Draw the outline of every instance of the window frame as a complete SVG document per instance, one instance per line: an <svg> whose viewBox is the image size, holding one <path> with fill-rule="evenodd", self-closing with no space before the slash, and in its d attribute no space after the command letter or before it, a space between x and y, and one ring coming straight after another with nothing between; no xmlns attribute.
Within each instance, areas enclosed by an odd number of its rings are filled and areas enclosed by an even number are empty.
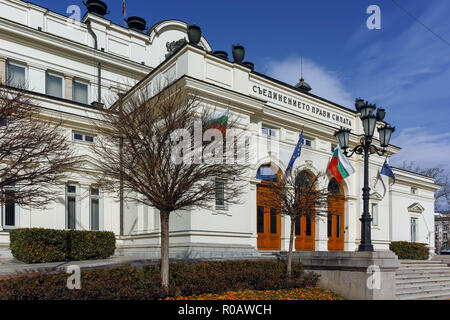
<svg viewBox="0 0 450 320"><path fill-rule="evenodd" d="M74 84L77 83L82 84L87 86L87 100L85 104L89 104L90 99L91 101L90 83L89 81L83 80L76 78L75 77L72 81L72 101L79 103L84 103L75 100L75 88Z"/></svg>
<svg viewBox="0 0 450 320"><path fill-rule="evenodd" d="M80 143L92 144L96 142L96 138L98 138L94 135L90 135L92 134L83 133L78 131L73 130L75 131L72 131L72 141ZM82 140L75 139L75 135L80 135L82 136ZM87 142L86 137L92 137L93 139L93 141L88 141Z"/></svg>
<svg viewBox="0 0 450 320"><path fill-rule="evenodd" d="M418 220L420 220L416 217L411 217L410 220L410 231L411 243L417 243L418 241ZM414 227L414 235L413 232L413 225Z"/></svg>
<svg viewBox="0 0 450 320"><path fill-rule="evenodd" d="M277 138L279 134L280 130L279 129L265 124L261 124L261 131L260 131L263 136L266 136L272 138ZM264 130L267 130L267 132L264 132ZM273 133L275 134L270 134Z"/></svg>
<svg viewBox="0 0 450 320"><path fill-rule="evenodd" d="M8 227L6 224L6 203L2 204L2 220L1 227L0 229L7 230L13 230L19 228L20 224L20 206L16 203L14 201L14 226L9 225ZM6 186L4 187L5 191L9 189L15 191L17 187L11 186Z"/></svg>
<svg viewBox="0 0 450 320"><path fill-rule="evenodd" d="M65 80L63 75L50 71L46 71L45 77L46 75L45 82L45 92L47 96L48 96L65 99ZM47 78L48 75L62 79L61 80L62 88L61 97L49 95L47 91L48 87Z"/></svg>
<svg viewBox="0 0 450 320"><path fill-rule="evenodd" d="M89 224L90 222L89 229L92 231L102 231L103 229L103 207L102 202L103 196L101 188L95 186L91 186L89 190ZM92 200L98 200L98 230L94 230L93 227L93 213ZM97 190L98 191L97 195L93 194L93 190Z"/></svg>
<svg viewBox="0 0 450 320"><path fill-rule="evenodd" d="M9 71L10 65L23 68L25 72L25 87L28 87L28 77L29 79L28 70L28 66L26 63L18 62L11 60L7 59L9 60L6 60L5 67L6 78L5 80L7 85L12 87L16 87L12 85L11 86L10 79L8 79L9 75Z"/></svg>
<svg viewBox="0 0 450 320"><path fill-rule="evenodd" d="M66 211L65 219L66 217L65 228L67 230L77 230L77 220L79 213L79 185L78 185L74 183L67 183L65 186L66 190L65 203L65 213ZM69 197L73 197L75 201L74 204L74 211L75 209L74 216L74 225L73 229L70 228L69 224ZM69 192L69 187L75 187L75 192Z"/></svg>
<svg viewBox="0 0 450 320"><path fill-rule="evenodd" d="M218 178L216 178L214 182L215 184L215 209L218 211L228 211L228 207L226 199L226 181L222 179ZM222 205L217 203L218 199L218 182L222 183L223 185L223 203Z"/></svg>
<svg viewBox="0 0 450 320"><path fill-rule="evenodd" d="M303 146L307 148L313 148L314 139L307 137L304 136L303 139ZM310 143L310 145L307 145L307 141L311 142Z"/></svg>

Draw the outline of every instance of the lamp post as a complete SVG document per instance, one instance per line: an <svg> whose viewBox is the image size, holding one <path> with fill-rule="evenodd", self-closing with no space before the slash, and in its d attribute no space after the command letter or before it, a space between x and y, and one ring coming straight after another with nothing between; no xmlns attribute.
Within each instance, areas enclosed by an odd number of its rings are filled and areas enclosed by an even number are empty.
<svg viewBox="0 0 450 320"><path fill-rule="evenodd" d="M369 211L370 190L369 183L369 158L371 154L377 154L381 156L387 152L386 148L388 147L392 135L395 131L395 127L392 127L385 122L382 127L378 129L380 141L380 148L372 144L373 136L378 122L382 122L386 115L385 109L379 108L375 115L376 106L368 103L361 99L356 99L356 109L360 114L360 118L363 124L364 134L361 138L360 144L349 151L349 138L351 131L350 129L341 128L335 135L343 152L346 157L350 157L354 154L363 155L364 159L364 173L363 202L363 212L360 219L361 223L361 242L359 247L359 251L364 251L373 252L374 250L371 240L371 226L372 218Z"/></svg>

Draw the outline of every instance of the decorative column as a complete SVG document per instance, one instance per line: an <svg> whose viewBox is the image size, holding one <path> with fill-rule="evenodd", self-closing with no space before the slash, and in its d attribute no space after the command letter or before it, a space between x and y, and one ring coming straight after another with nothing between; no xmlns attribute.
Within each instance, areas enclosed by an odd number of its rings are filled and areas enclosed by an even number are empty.
<svg viewBox="0 0 450 320"><path fill-rule="evenodd" d="M6 82L6 57L0 56L0 83L2 84Z"/></svg>
<svg viewBox="0 0 450 320"><path fill-rule="evenodd" d="M73 83L73 77L74 76L65 74L64 77L64 83L65 81L64 88L65 88L64 93L64 98L68 100L73 100L73 87L72 89Z"/></svg>

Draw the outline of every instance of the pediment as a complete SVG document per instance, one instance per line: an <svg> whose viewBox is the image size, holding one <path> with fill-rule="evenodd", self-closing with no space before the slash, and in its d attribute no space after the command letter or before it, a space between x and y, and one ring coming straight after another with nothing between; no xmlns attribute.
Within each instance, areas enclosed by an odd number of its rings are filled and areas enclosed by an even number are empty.
<svg viewBox="0 0 450 320"><path fill-rule="evenodd" d="M421 213L419 214L423 213L424 210L425 212L425 208L419 203L413 203L412 205L408 207L408 211L414 213Z"/></svg>
<svg viewBox="0 0 450 320"><path fill-rule="evenodd" d="M371 194L370 197L371 200L375 200L379 201L383 200L384 197L379 193L377 192L375 192Z"/></svg>

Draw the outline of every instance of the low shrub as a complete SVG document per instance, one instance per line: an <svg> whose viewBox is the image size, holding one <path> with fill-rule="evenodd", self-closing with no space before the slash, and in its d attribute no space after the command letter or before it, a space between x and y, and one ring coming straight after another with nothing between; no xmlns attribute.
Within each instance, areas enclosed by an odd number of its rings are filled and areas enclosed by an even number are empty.
<svg viewBox="0 0 450 320"><path fill-rule="evenodd" d="M68 254L71 261L91 260L98 259L105 259L113 255L115 250L115 235L111 232L89 231L68 231L68 235L69 239L68 244L69 253Z"/></svg>
<svg viewBox="0 0 450 320"><path fill-rule="evenodd" d="M390 250L394 252L398 257L399 259L404 260L429 260L429 250L428 245L420 243L400 242L392 242L390 245Z"/></svg>
<svg viewBox="0 0 450 320"><path fill-rule="evenodd" d="M160 265L150 265L139 268L130 266L99 270L88 270L82 271L81 280L81 290L70 290L65 286L69 275L64 273L49 275L42 274L10 280L0 281L0 299L31 300L151 300L166 298L160 286ZM206 262L191 264L176 263L170 265L170 297L185 296L208 293L223 293L228 291L249 290L276 290L298 288L302 288L307 285L315 286L318 278L317 276L305 275L301 263L293 263L293 274L292 279L288 280L285 275L286 267L285 263L280 261L227 261L225 262Z"/></svg>
<svg viewBox="0 0 450 320"><path fill-rule="evenodd" d="M17 229L10 232L10 248L13 255L16 259L26 263L38 263L59 262L68 260L68 248L67 235L64 231L58 230L30 229Z"/></svg>
<svg viewBox="0 0 450 320"><path fill-rule="evenodd" d="M28 263L43 263L73 261L101 259L107 258L113 255L115 250L115 236L113 232L81 231L72 231L41 229L18 229L10 231L10 248L13 255L16 259Z"/></svg>

